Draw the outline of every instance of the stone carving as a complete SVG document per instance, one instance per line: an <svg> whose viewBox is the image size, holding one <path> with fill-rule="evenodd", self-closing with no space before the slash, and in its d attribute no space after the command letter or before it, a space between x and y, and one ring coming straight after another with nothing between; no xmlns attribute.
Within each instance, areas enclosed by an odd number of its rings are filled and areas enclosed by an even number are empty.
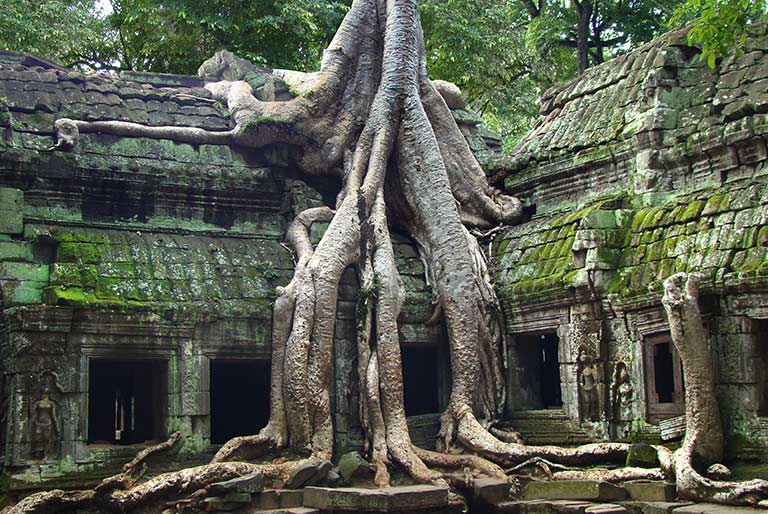
<svg viewBox="0 0 768 514"><path fill-rule="evenodd" d="M599 420L600 416L599 387L599 374L595 362L584 346L579 351L578 367L579 389L580 416L582 420L595 421Z"/></svg>
<svg viewBox="0 0 768 514"><path fill-rule="evenodd" d="M60 428L57 401L53 398L62 392L55 373L51 371L44 371L40 378L40 399L34 402L31 407L30 418L30 430L31 454L34 459L41 460L58 458L60 433Z"/></svg>
<svg viewBox="0 0 768 514"><path fill-rule="evenodd" d="M634 399L634 389L631 383L631 379L626 365L623 361L616 364L612 387L612 403L615 421L624 422L632 420L632 403Z"/></svg>

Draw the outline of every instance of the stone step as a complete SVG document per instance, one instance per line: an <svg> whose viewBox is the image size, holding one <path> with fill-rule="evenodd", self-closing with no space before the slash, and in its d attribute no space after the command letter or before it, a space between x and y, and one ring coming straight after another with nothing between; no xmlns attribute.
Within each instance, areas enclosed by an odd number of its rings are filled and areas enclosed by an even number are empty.
<svg viewBox="0 0 768 514"><path fill-rule="evenodd" d="M260 510L252 511L248 514L319 514L321 511L317 509L306 507L291 507L289 508L280 509Z"/></svg>
<svg viewBox="0 0 768 514"><path fill-rule="evenodd" d="M594 442L587 432L571 419L560 409L548 410L513 411L503 423L498 426L503 430L515 431L521 434L525 442L532 444L551 444L576 445Z"/></svg>
<svg viewBox="0 0 768 514"><path fill-rule="evenodd" d="M601 502L608 502L626 500L627 492L622 488L608 482L596 481L545 481L533 480L524 485L521 497L525 500L581 500Z"/></svg>
<svg viewBox="0 0 768 514"><path fill-rule="evenodd" d="M489 512L496 514L612 514L624 514L628 513L627 509L618 504L608 503L600 503L572 500L522 500L518 501L510 501L501 503L494 506Z"/></svg>
<svg viewBox="0 0 768 514"><path fill-rule="evenodd" d="M304 489L266 489L259 494L254 496L254 507L264 510L275 509L280 509L300 507L304 506Z"/></svg>
<svg viewBox="0 0 768 514"><path fill-rule="evenodd" d="M724 505L704 503L698 503L694 504L691 504L677 508L672 511L675 514L754 514L762 511L747 507L737 507Z"/></svg>
<svg viewBox="0 0 768 514"><path fill-rule="evenodd" d="M448 488L428 485L405 486L393 487L382 489L309 487L304 489L304 506L316 508L324 511L364 513L369 512L398 512L427 509L448 508Z"/></svg>
<svg viewBox="0 0 768 514"><path fill-rule="evenodd" d="M662 482L627 482L622 485L630 500L650 502L671 502L675 500L677 496L676 490L673 484Z"/></svg>
<svg viewBox="0 0 768 514"><path fill-rule="evenodd" d="M536 410L515 410L510 412L508 416L509 420L539 419L568 420L570 419L562 409L538 409Z"/></svg>
<svg viewBox="0 0 768 514"><path fill-rule="evenodd" d="M624 503L624 505L631 514L668 514L681 507L692 505L688 502L649 501L629 501Z"/></svg>
<svg viewBox="0 0 768 514"><path fill-rule="evenodd" d="M511 485L508 481L490 478L478 478L473 481L471 494L473 500L479 503L492 505L502 503L511 499Z"/></svg>

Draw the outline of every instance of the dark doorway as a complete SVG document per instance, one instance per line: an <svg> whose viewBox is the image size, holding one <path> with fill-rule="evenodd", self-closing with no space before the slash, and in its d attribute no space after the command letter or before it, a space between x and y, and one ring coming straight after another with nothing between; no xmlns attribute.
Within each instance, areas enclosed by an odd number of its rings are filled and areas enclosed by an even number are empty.
<svg viewBox="0 0 768 514"><path fill-rule="evenodd" d="M558 347L559 339L555 333L519 336L515 338L518 355L518 364L521 381L521 387L525 390L520 407L527 409L535 409L558 408L562 407L560 368L558 356Z"/></svg>
<svg viewBox="0 0 768 514"><path fill-rule="evenodd" d="M676 349L668 334L660 334L646 338L645 346L646 378L648 400L648 406L649 418L653 423L667 418L681 415L684 411L684 391L682 364Z"/></svg>
<svg viewBox="0 0 768 514"><path fill-rule="evenodd" d="M658 403L673 403L675 391L674 368L673 355L670 347L670 343L660 343L653 346L653 355L655 374L655 389Z"/></svg>
<svg viewBox="0 0 768 514"><path fill-rule="evenodd" d="M236 436L255 434L267 424L269 416L270 386L270 362L265 360L212 360L210 364L210 404L211 426L211 443L221 444Z"/></svg>
<svg viewBox="0 0 768 514"><path fill-rule="evenodd" d="M768 319L759 319L753 321L753 332L755 348L754 352L757 369L757 383L759 400L758 411L758 416L768 416Z"/></svg>
<svg viewBox="0 0 768 514"><path fill-rule="evenodd" d="M164 415L166 410L167 384L167 362L158 360L123 360L91 359L89 374L89 443L130 444L164 438Z"/></svg>
<svg viewBox="0 0 768 514"><path fill-rule="evenodd" d="M413 416L440 412L439 368L440 364L440 356L437 346L427 344L405 344L401 346L405 411L407 416Z"/></svg>

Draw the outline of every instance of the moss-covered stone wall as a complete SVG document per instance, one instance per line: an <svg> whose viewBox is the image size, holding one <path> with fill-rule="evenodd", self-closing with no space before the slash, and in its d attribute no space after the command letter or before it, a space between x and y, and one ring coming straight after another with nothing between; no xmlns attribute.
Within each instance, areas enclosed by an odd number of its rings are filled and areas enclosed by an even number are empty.
<svg viewBox="0 0 768 514"><path fill-rule="evenodd" d="M511 155L497 163L492 172L498 183L524 200L531 215L524 224L506 229L492 242L495 276L510 337L511 381L523 376L513 365L521 359L523 335L554 333L559 337L560 376L564 413L598 438L644 438L672 440L681 434L670 419L683 412L680 406L659 404L653 389L653 344L668 341L668 329L661 304L662 280L679 271L699 274L702 304L716 364L718 389L733 458L766 454L765 348L768 288L768 163L766 153L768 92L765 26L757 26L744 55L726 58L713 70L698 59L698 49L688 46L684 31L672 32L622 57L588 70L580 79L545 93L541 119ZM601 381L592 401L579 382L587 366L595 366ZM524 393L510 392L509 415L528 401L525 384L519 385ZM631 383L623 386L622 369L628 369ZM600 405L597 415L586 410L596 402Z"/></svg>

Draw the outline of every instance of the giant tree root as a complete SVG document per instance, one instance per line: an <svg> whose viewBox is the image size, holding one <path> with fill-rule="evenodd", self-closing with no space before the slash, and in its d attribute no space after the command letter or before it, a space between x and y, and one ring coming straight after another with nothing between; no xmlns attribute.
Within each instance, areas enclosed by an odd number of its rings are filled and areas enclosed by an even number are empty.
<svg viewBox="0 0 768 514"><path fill-rule="evenodd" d="M379 487L389 484L388 465L399 465L417 482L445 483L446 474L439 471L461 469L469 475L505 476L499 466L511 467L536 457L572 467L603 462L622 462L629 446L615 443L600 443L573 448L527 446L502 433L509 442L500 441L485 428L501 415L504 393L500 354L503 342L498 303L478 244L467 228L486 230L521 219L521 202L490 187L442 97L427 76L424 46L416 0L355 0L314 75L274 72L299 87L303 94L283 103L256 100L246 79L256 69L226 53L218 53L199 70L214 100L226 103L235 125L230 131L210 132L192 127L151 127L128 122L57 120L57 149L72 150L80 133L107 132L128 137L164 138L201 144L223 144L252 147L280 144L294 147L295 166L306 174L336 177L342 184L334 206L304 211L292 223L287 236L296 256L296 268L289 286L278 288L274 311L270 422L259 435L237 438L224 445L210 465L161 476L123 491L113 490L101 496L95 493L47 493L27 499L26 508L42 509L46 502L98 501L118 510L146 504L154 498L190 493L216 481L247 472L284 473L289 465L267 467L230 460L252 460L267 451L281 450L313 460L330 459L333 447L330 391L337 298L340 279L346 267L354 266L360 274L363 300L358 313L358 354L362 420ZM394 228L416 240L449 335L452 383L449 404L441 419L441 448L463 448L473 456L439 455L414 448L409 437L403 405L403 381L397 322L404 300L404 288L395 264L390 232ZM731 503L762 493L762 484L748 485L749 490L705 488L691 470L690 457L699 443L706 455L717 455L717 434L704 434L697 429L707 420L690 414L686 452L671 456L659 450L663 472L676 475L682 495ZM627 469L620 472L591 471L590 478L646 478L650 472ZM309 242L308 229L319 220L330 224L316 247ZM703 387L693 403L712 410L713 395ZM680 349L689 390L689 372L699 364ZM692 317L670 315L671 327L679 317L690 335Z"/></svg>
<svg viewBox="0 0 768 514"><path fill-rule="evenodd" d="M211 484L254 473L262 473L265 479L284 480L295 466L302 463L293 462L281 464L261 465L239 462L210 464L163 474L125 490L111 489L67 492L55 490L33 494L5 511L4 514L45 514L73 510L79 507L97 507L114 513L158 513L158 505L190 495Z"/></svg>
<svg viewBox="0 0 768 514"><path fill-rule="evenodd" d="M754 505L768 496L768 480L754 480L741 482L731 481L716 481L704 477L694 469L694 461L702 466L719 461L723 455L723 440L719 407L714 386L714 367L699 306L699 296L696 274L677 273L665 280L663 302L669 322L672 339L681 357L686 388L686 431L683 444L670 458L678 492L681 498L696 501L706 501L734 505Z"/></svg>

